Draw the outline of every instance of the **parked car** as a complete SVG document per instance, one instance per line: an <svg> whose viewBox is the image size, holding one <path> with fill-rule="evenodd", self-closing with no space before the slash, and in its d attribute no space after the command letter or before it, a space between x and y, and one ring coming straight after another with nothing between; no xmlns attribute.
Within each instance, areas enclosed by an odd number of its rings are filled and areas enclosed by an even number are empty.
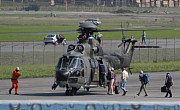
<svg viewBox="0 0 180 110"><path fill-rule="evenodd" d="M57 38L58 40L59 36L55 34L50 34L45 37L44 38L44 43L45 45L49 43L51 43L55 45L57 42Z"/></svg>
<svg viewBox="0 0 180 110"><path fill-rule="evenodd" d="M31 11L29 10L39 11L40 7L41 6L35 5L30 5L26 7L25 6L25 11Z"/></svg>
<svg viewBox="0 0 180 110"><path fill-rule="evenodd" d="M96 25L100 25L101 23L102 22L98 20L100 19L88 19L84 21L81 21L80 24L82 24L86 22L90 22Z"/></svg>

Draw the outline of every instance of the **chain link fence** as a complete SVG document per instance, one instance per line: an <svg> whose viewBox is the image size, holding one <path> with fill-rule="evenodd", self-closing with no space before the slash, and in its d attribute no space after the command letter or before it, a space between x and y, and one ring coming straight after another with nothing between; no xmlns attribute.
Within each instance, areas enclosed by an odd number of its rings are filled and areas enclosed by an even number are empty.
<svg viewBox="0 0 180 110"><path fill-rule="evenodd" d="M58 61L59 57L66 53L67 51L67 46L69 45L58 45L60 46L50 44L46 45L45 46L43 42L0 42L0 65L23 65L44 64L56 64ZM150 46L154 45L155 46L159 46L162 48L137 48L135 49L133 57L132 62L152 62L167 61L171 61L180 60L180 39L174 39L147 39L145 44L142 45ZM113 52L120 53L120 48L118 48L118 46L121 42L121 40L102 40L101 45L105 53L106 52ZM72 41L67 41L68 44L73 44L77 42L75 41L70 40ZM136 45L140 45L142 43L138 42L137 41Z"/></svg>

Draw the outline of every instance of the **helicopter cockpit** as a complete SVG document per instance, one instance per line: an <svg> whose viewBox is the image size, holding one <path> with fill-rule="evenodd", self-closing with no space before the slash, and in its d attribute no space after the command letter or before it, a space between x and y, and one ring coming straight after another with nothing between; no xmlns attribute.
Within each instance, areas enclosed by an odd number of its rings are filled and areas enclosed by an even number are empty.
<svg viewBox="0 0 180 110"><path fill-rule="evenodd" d="M58 69L61 71L68 70L70 74L70 77L84 77L84 62L82 57L76 56L69 56L69 58L66 56L64 56L60 58L58 63L57 68Z"/></svg>

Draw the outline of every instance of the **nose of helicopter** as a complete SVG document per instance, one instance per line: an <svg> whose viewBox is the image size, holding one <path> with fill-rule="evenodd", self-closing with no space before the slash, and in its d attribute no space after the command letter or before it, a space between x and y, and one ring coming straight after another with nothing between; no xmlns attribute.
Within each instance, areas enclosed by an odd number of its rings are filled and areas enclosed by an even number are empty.
<svg viewBox="0 0 180 110"><path fill-rule="evenodd" d="M60 81L67 81L69 74L69 72L65 70L60 70L62 71L56 71L56 78Z"/></svg>

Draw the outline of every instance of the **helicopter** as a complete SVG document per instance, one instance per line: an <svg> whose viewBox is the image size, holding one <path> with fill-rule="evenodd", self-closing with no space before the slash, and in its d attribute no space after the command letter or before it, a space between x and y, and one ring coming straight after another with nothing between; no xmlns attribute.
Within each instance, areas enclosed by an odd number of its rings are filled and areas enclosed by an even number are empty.
<svg viewBox="0 0 180 110"><path fill-rule="evenodd" d="M75 93L82 87L88 91L89 91L90 88L99 87L100 85L99 80L100 82L100 74L101 72L99 64L104 65L105 69L105 71L108 71L108 67L109 68L113 67L114 69L127 68L130 70L130 65L133 54L135 44L137 41L136 39L132 37L129 39L122 39L122 43L119 46L119 52L115 53L110 53L104 52L97 39L94 38L93 33L96 32L119 31L120 30L100 30L95 27L97 26L93 24L88 22L89 23L81 23L78 30L80 34L78 37L78 41L77 44L72 44L68 45L67 51L68 52L60 57L56 67L55 80L54 84L52 85L52 89L55 90L57 86L66 88L65 94L68 96L72 96L77 94ZM106 87L107 83L107 81L105 77L104 80L104 86L102 87Z"/></svg>

